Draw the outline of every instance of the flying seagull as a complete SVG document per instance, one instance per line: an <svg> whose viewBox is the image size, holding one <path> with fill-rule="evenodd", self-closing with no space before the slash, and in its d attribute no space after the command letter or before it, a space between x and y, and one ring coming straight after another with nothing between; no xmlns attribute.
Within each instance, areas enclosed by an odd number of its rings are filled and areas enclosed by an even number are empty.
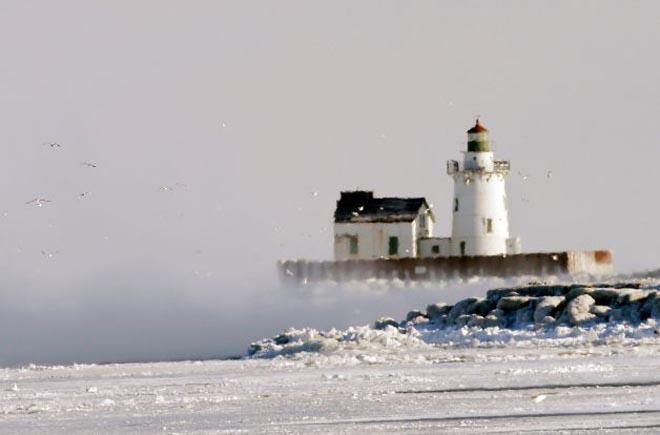
<svg viewBox="0 0 660 435"><path fill-rule="evenodd" d="M80 164L83 166L88 166L86 167L96 168L97 166L97 164L93 162L84 162Z"/></svg>
<svg viewBox="0 0 660 435"><path fill-rule="evenodd" d="M43 143L44 146L48 146L52 148L61 148L62 146L62 145L56 142L47 142Z"/></svg>
<svg viewBox="0 0 660 435"><path fill-rule="evenodd" d="M38 207L41 207L46 204L52 202L52 201L47 199L41 198L35 198L32 200L25 203L28 205L33 204Z"/></svg>
<svg viewBox="0 0 660 435"><path fill-rule="evenodd" d="M52 258L60 252L58 251L54 251L50 252L43 250L41 250L41 254L45 257L48 258Z"/></svg>
<svg viewBox="0 0 660 435"><path fill-rule="evenodd" d="M173 185L161 185L158 190L161 191L167 191L172 192L177 189L186 189L187 185L183 183L177 182Z"/></svg>

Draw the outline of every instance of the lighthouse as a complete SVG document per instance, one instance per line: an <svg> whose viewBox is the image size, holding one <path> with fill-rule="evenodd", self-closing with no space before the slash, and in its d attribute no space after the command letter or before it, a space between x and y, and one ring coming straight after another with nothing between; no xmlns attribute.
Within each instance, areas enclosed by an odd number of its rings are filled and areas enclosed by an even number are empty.
<svg viewBox="0 0 660 435"><path fill-rule="evenodd" d="M488 131L477 118L475 125L467 131L468 140L463 162L451 160L447 162L447 172L454 180L454 194L452 206L452 232L449 245L450 256L481 256L511 254L521 253L520 238L509 238L509 229L505 180L510 170L510 161L495 160Z"/></svg>
<svg viewBox="0 0 660 435"><path fill-rule="evenodd" d="M447 173L453 178L454 194L451 199L452 231L450 238L433 236L433 229L437 224L433 206L422 196L407 197L376 197L373 191L359 190L341 192L334 213L334 261L283 260L278 263L280 279L287 284L301 285L328 280L336 282L356 280L393 279L408 281L431 281L480 276L555 276L564 274L600 276L613 274L612 252L608 250L585 251L569 250L564 251L522 253L520 238L510 237L505 182L510 170L509 161L495 159L488 131L477 119L473 127L467 131L468 140L462 161L452 160L447 161Z"/></svg>

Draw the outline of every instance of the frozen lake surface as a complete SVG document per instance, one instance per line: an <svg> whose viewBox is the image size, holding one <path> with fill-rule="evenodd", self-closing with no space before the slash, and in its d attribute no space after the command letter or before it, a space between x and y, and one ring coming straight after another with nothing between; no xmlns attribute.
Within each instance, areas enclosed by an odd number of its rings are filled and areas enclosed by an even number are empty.
<svg viewBox="0 0 660 435"><path fill-rule="evenodd" d="M385 359L358 352L322 354L304 353L287 358L221 361L144 363L42 367L32 366L16 369L0 369L0 432L65 433L176 433L271 432L279 433L346 432L454 432L491 433L519 431L540 432L599 430L614 433L660 432L660 340L650 339L640 342L599 345L467 348L405 347Z"/></svg>

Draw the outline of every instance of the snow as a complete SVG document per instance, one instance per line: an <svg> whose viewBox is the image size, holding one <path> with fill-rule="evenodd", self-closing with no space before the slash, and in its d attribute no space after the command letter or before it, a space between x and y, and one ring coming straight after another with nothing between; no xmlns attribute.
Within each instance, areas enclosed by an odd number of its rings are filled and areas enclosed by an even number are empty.
<svg viewBox="0 0 660 435"><path fill-rule="evenodd" d="M641 322L605 320L599 323L509 323L507 327L443 322L448 306L431 304L434 317L421 310L412 311L405 322L380 322L378 329L367 325L321 331L311 328L292 329L252 344L249 359L111 364L35 365L0 369L0 433L332 433L437 432L492 433L532 431L540 433L594 431L609 433L656 433L660 427L660 338L656 316L651 314ZM627 298L611 297L621 309L649 307L657 299L626 290ZM508 308L531 312L527 302L507 300ZM459 310L492 307L477 298ZM577 293L591 292L597 300L606 293L588 289ZM506 297L507 292L498 292L494 297Z"/></svg>
<svg viewBox="0 0 660 435"><path fill-rule="evenodd" d="M220 361L58 366L50 367L35 366L0 370L0 432L5 433L155 433L274 433L453 432L570 431L594 429L615 434L624 431L653 433L660 427L660 342L623 341L595 346L561 347L461 347L407 346L381 359L360 358L354 353L297 353L297 357ZM381 343L388 333L377 336Z"/></svg>

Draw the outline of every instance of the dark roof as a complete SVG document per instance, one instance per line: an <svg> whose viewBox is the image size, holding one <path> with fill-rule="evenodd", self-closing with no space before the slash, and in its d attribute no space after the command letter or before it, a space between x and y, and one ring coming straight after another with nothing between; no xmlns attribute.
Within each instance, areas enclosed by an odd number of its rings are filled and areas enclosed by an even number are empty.
<svg viewBox="0 0 660 435"><path fill-rule="evenodd" d="M424 205L427 208L432 219L434 219L433 215L428 204L424 198L398 198L394 197L386 198L374 198L372 191L353 191L349 192L341 192L341 197L337 202L337 206L334 217L336 223L377 222L411 222L416 219L419 214L420 210Z"/></svg>
<svg viewBox="0 0 660 435"><path fill-rule="evenodd" d="M469 133L475 133L488 132L488 128L487 130L483 125L480 124L478 117L477 119L474 126L466 132Z"/></svg>

